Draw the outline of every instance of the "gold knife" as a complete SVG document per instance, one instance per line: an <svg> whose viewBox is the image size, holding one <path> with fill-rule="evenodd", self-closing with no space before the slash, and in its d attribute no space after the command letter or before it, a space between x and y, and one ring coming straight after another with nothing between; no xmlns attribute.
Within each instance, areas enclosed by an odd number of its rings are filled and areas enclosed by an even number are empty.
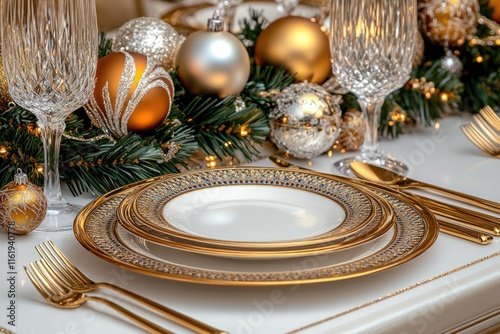
<svg viewBox="0 0 500 334"><path fill-rule="evenodd" d="M459 238L483 245L490 244L493 240L493 236L487 233L482 232L473 228L449 222L442 219L438 219L439 228L441 232L452 235ZM280 167L287 168L293 168L305 170L311 170L311 169L299 166L294 164L275 156L269 156L269 159L275 164ZM436 211L431 208L430 209L435 215L439 215ZM363 181L358 180L364 184L368 184ZM328 175L326 172L322 174Z"/></svg>

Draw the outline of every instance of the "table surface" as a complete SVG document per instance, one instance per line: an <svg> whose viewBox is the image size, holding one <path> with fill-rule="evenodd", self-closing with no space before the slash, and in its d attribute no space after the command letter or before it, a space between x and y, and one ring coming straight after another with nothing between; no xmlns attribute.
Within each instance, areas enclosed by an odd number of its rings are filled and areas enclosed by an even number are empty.
<svg viewBox="0 0 500 334"><path fill-rule="evenodd" d="M34 246L46 240L53 240L81 270L95 281L104 281L117 284L231 333L280 333L294 331L301 333L343 332L362 333L437 333L469 324L500 309L500 252L499 237L491 245L483 246L442 234L429 250L412 261L380 273L343 281L317 284L270 287L241 287L217 286L180 282L151 277L124 270L89 253L76 240L72 232L35 232L15 238L15 274L7 274L11 271L7 266L7 233L0 233L0 308L2 312L0 325L19 333L105 333L109 332L132 333L141 332L137 327L104 306L91 303L74 310L57 309L45 302L30 283L22 267L30 261L38 259ZM439 129L431 128L413 129L395 140L382 140L380 145L382 149L407 162L411 167L410 177L500 202L500 176L499 161L482 153L465 138L459 126L470 119L465 116L454 116L441 120ZM336 153L329 157L325 155L309 161L293 160L298 164L323 172L331 172L331 164L343 155ZM137 308L131 308L179 334L190 332L170 322ZM9 325L6 308L15 301L15 327ZM11 275L16 280L15 297L9 296L9 284L4 284ZM122 298L102 289L101 294L128 306ZM87 203L92 197L82 196L77 198L67 198L70 202ZM251 165L273 166L266 158ZM478 326L468 330L476 331Z"/></svg>

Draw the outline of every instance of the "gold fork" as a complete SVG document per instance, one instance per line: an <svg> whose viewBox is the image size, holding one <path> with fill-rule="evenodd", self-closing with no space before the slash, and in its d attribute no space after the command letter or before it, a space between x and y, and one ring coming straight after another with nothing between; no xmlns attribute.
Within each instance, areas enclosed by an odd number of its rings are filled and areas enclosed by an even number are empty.
<svg viewBox="0 0 500 334"><path fill-rule="evenodd" d="M35 247L37 251L54 272L58 273L59 278L65 282L73 291L82 293L93 291L99 288L107 288L120 293L151 308L175 322L199 333L203 333L224 334L225 332L203 323L197 320L137 294L112 284L103 282L96 283L91 280L80 271L62 252L52 241L47 241Z"/></svg>
<svg viewBox="0 0 500 334"><path fill-rule="evenodd" d="M460 126L462 130L465 134L471 141L474 144L480 149L490 155L499 159L500 155L500 139L496 139L492 132L484 132L479 129L473 122L468 124Z"/></svg>
<svg viewBox="0 0 500 334"><path fill-rule="evenodd" d="M484 117L495 130L500 132L500 116L498 116L490 106L486 106L486 107L480 110L480 114Z"/></svg>
<svg viewBox="0 0 500 334"><path fill-rule="evenodd" d="M111 301L101 297L86 295L82 293L73 293L58 282L54 277L49 274L51 269L43 260L29 263L29 268L23 266L30 280L38 291L50 304L59 308L66 308L71 309L80 307L88 301L93 301L101 303L110 307L136 323L151 333L168 334L172 333L147 320Z"/></svg>

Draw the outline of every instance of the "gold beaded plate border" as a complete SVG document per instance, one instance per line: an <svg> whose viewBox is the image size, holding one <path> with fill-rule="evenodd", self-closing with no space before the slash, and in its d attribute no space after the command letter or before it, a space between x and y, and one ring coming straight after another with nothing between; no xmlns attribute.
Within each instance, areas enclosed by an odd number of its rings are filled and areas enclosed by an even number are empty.
<svg viewBox="0 0 500 334"><path fill-rule="evenodd" d="M379 272L405 263L421 254L433 244L438 234L438 225L433 215L408 196L385 189L375 189L376 194L389 202L396 214L395 236L387 246L374 253L367 256L320 268L308 269L295 269L300 267L291 265L292 270L276 271L230 271L211 270L180 263L175 263L176 259L161 261L132 250L122 243L115 233L117 222L116 209L124 198L149 183L158 181L158 178L123 187L102 196L88 205L80 212L75 221L74 232L77 239L87 250L99 257L121 267L143 274L167 279L206 284L245 286L261 286L316 283L347 279ZM254 265L260 260L248 260ZM300 263L304 258L295 259ZM277 261L281 260L267 260L261 262Z"/></svg>
<svg viewBox="0 0 500 334"><path fill-rule="evenodd" d="M206 19L210 18L217 7L212 3L206 3L202 3L187 5L181 5L174 8L162 15L162 19L167 22L180 32L187 35L196 31L206 29ZM305 11L312 14L311 17L320 13L319 7L321 3L320 1L310 0L300 0L299 4L296 12ZM273 8L277 6L273 0L251 0L247 1L243 1L243 4L237 7L245 7L247 6L259 10L264 6L268 9L269 6L273 6ZM211 15L202 22L198 22L195 18L195 16L205 10L210 10ZM238 23L238 18L236 18L235 23ZM276 8L276 14L280 15ZM240 9L240 11L247 11L244 9ZM209 9L213 7L213 11Z"/></svg>
<svg viewBox="0 0 500 334"><path fill-rule="evenodd" d="M344 248L351 242L360 242L362 237L366 241L377 236L376 230L387 230L392 222L394 215L393 211L386 201L376 196L370 191L358 185L332 177L326 178L313 172L287 170L268 168L232 168L193 172L167 178L162 181L156 182L130 195L122 202L117 211L119 223L130 232L151 241L174 247L180 245L183 250L192 245L192 250L217 254L217 250L232 250L233 256L254 257L257 250L262 251L262 256L287 256L286 253L277 253L276 250L319 250L327 247L331 250L335 243ZM344 221L334 228L318 235L300 239L268 242L248 242L213 239L181 230L170 224L163 217L163 207L179 196L193 194L191 197L196 198L196 192L210 189L231 189L232 186L239 187L253 187L251 192L269 190L280 187L287 191L306 192L323 197L341 206L346 213Z"/></svg>
<svg viewBox="0 0 500 334"><path fill-rule="evenodd" d="M116 210L118 225L134 236L135 242L143 244L150 242L162 246L189 252L194 253L231 258L260 259L273 259L295 257L301 257L311 255L317 255L334 252L354 247L371 241L378 238L387 232L394 224L394 212L391 206L385 201L381 200L375 202L374 210L375 214L372 220L367 224L366 229L359 231L342 241L335 240L331 242L314 243L309 245L289 248L271 249L250 249L208 245L188 240L188 241L179 240L161 232L153 231L148 230L148 225L140 225L140 229L129 225L121 219L126 216L127 221L137 221L136 217L132 211L123 212L119 210ZM125 203L134 197L126 196L121 203ZM148 231L147 238L142 237L145 235L144 231Z"/></svg>

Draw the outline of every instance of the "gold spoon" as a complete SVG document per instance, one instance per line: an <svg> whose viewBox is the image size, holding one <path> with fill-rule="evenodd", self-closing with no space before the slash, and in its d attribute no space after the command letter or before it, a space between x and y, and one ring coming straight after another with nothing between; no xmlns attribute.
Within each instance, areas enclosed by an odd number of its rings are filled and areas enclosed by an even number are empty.
<svg viewBox="0 0 500 334"><path fill-rule="evenodd" d="M455 199L493 212L500 213L500 203L498 203L459 192L423 182L410 179L406 177L381 167L361 162L351 162L350 167L355 175L363 179L382 184L398 189L413 188L425 188L439 192Z"/></svg>

